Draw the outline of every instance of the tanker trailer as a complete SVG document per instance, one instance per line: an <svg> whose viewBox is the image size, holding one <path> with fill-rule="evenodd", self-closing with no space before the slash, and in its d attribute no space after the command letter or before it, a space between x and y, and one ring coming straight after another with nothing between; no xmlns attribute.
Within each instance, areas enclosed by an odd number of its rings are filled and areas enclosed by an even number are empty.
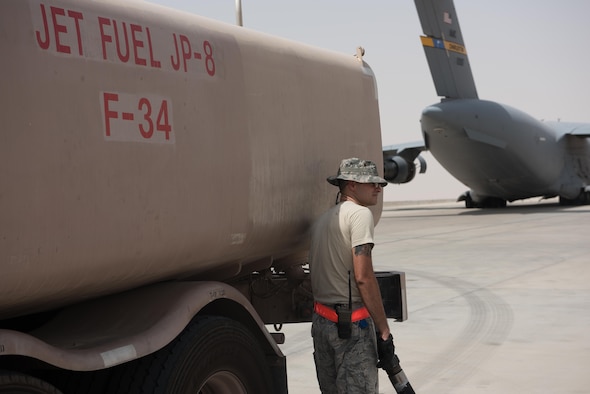
<svg viewBox="0 0 590 394"><path fill-rule="evenodd" d="M286 360L279 347L280 335L270 334L265 325L311 320L309 283L305 269L308 229L313 219L334 202L335 193L324 177L335 171L342 157L359 156L383 165L376 83L370 67L358 56L335 53L144 2L7 0L0 2L0 102L2 125L0 140L0 389L47 393L137 393L142 392L287 393ZM381 204L373 210L377 222Z"/></svg>

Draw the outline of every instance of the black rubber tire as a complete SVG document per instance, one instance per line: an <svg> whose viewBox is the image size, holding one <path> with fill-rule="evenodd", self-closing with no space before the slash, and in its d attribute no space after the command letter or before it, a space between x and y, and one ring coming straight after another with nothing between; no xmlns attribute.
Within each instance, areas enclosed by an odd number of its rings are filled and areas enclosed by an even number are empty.
<svg viewBox="0 0 590 394"><path fill-rule="evenodd" d="M25 374L7 371L0 371L0 393L5 394L63 394L57 388L42 380Z"/></svg>
<svg viewBox="0 0 590 394"><path fill-rule="evenodd" d="M162 394L184 394L188 393L201 394L273 394L272 377L263 352L254 336L242 324L226 318L213 316L198 317L169 345L152 355L144 357L125 371L119 371L121 380L109 392L119 391L131 394L147 393Z"/></svg>

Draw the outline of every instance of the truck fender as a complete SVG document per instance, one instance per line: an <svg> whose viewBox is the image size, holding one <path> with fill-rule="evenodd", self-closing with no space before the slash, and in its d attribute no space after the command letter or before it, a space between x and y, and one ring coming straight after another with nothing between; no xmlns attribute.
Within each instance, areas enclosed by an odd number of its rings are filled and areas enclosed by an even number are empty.
<svg viewBox="0 0 590 394"><path fill-rule="evenodd" d="M228 284L217 282L195 282L187 281L159 283L67 307L58 312L54 318L35 330L28 332L0 329L0 354L27 356L66 370L77 371L93 371L107 368L146 356L159 350L174 340L198 314L222 316L238 321L254 334L268 358L284 364L285 357L251 304L243 294Z"/></svg>

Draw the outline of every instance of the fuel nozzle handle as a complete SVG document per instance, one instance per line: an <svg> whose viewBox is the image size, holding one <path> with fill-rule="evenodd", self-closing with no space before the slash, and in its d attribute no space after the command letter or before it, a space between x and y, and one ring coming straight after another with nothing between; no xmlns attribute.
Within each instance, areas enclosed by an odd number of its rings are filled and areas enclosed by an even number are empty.
<svg viewBox="0 0 590 394"><path fill-rule="evenodd" d="M379 359L377 367L382 368L387 374L397 394L416 394L413 389L400 365L399 357L395 353L395 347L393 343L393 338L391 334L389 336L386 340L381 339L381 334L377 333L378 355Z"/></svg>

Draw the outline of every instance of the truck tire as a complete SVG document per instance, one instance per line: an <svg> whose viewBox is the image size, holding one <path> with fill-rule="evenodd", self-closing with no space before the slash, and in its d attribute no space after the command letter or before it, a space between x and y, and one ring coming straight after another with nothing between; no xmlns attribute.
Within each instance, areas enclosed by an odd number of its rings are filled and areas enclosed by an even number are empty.
<svg viewBox="0 0 590 394"><path fill-rule="evenodd" d="M7 371L0 371L0 393L7 394L63 394L58 389L46 382L37 378L27 375L19 373Z"/></svg>
<svg viewBox="0 0 590 394"><path fill-rule="evenodd" d="M212 394L273 394L272 377L263 352L254 336L241 324L231 319L214 316L197 317L171 344L152 355L143 358L134 368L133 374L128 370L119 375L132 381L130 387L120 381L116 388L130 394L150 393L159 394L182 394L187 393ZM142 382L135 386L134 382Z"/></svg>

